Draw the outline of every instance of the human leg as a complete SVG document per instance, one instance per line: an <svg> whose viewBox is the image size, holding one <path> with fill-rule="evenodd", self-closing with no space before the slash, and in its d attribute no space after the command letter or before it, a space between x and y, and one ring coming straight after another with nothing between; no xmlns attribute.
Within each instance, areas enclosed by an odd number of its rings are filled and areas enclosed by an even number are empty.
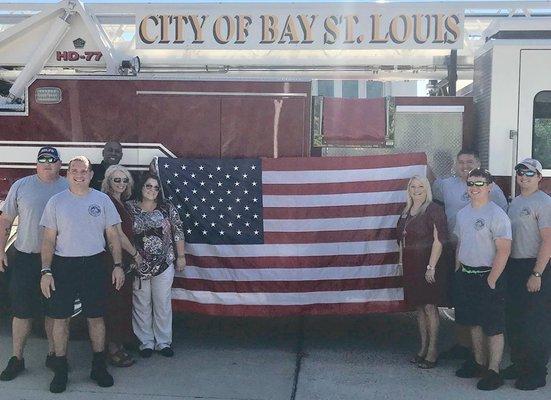
<svg viewBox="0 0 551 400"><path fill-rule="evenodd" d="M171 291L174 275L174 266L169 266L164 272L157 276L152 278L151 282L151 286L153 314L153 329L155 340L155 346L156 350L160 350L171 347L172 339L172 314Z"/></svg>
<svg viewBox="0 0 551 400"><path fill-rule="evenodd" d="M133 303L132 322L134 332L140 342L140 350L144 350L146 349L153 350L155 345L155 338L153 332L153 328L152 323L153 315L151 295L151 279L143 279L135 278L133 285Z"/></svg>
<svg viewBox="0 0 551 400"><path fill-rule="evenodd" d="M438 356L437 349L438 338L439 328L439 316L437 306L435 305L428 304L423 307L425 312L427 321L428 343L427 351L425 359L430 362L436 362Z"/></svg>

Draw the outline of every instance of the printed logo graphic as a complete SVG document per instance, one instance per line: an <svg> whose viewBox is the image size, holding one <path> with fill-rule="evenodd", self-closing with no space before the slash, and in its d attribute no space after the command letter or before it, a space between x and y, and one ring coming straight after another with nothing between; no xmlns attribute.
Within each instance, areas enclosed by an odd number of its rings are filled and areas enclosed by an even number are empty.
<svg viewBox="0 0 551 400"><path fill-rule="evenodd" d="M529 216L531 213L531 211L529 207L525 207L520 211L520 215L523 216Z"/></svg>
<svg viewBox="0 0 551 400"><path fill-rule="evenodd" d="M73 41L73 44L76 49L80 49L84 48L86 42L82 38L78 38Z"/></svg>
<svg viewBox="0 0 551 400"><path fill-rule="evenodd" d="M101 207L95 204L93 204L89 206L88 211L90 215L94 217L98 217L101 213Z"/></svg>
<svg viewBox="0 0 551 400"><path fill-rule="evenodd" d="M466 202L470 201L469 200L469 197L468 192L464 192L463 196L462 194L462 200Z"/></svg>
<svg viewBox="0 0 551 400"><path fill-rule="evenodd" d="M485 220L481 218L480 218L475 221L475 229L478 231L482 230L485 226Z"/></svg>

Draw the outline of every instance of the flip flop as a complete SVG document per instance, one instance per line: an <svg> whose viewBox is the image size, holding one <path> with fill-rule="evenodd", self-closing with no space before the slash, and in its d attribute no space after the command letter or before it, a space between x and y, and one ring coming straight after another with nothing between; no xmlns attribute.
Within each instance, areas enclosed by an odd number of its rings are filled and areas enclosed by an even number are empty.
<svg viewBox="0 0 551 400"><path fill-rule="evenodd" d="M110 364L116 367L128 367L132 366L135 362L135 361L124 349L120 349L114 353L110 353L107 358L109 363Z"/></svg>

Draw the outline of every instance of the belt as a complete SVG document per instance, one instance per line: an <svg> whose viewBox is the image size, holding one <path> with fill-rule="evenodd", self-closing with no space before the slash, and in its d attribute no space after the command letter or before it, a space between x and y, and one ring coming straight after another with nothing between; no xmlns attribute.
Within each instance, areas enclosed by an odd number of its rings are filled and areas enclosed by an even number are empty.
<svg viewBox="0 0 551 400"><path fill-rule="evenodd" d="M491 271L491 267L487 266L473 267L465 265L461 263L461 269L463 273L472 274L482 274L487 273Z"/></svg>

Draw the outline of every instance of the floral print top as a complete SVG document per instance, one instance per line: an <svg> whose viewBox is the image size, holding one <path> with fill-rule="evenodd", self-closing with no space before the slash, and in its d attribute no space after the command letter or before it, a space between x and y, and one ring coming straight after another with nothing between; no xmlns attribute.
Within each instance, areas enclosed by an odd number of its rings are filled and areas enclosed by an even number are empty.
<svg viewBox="0 0 551 400"><path fill-rule="evenodd" d="M173 265L175 258L175 242L184 240L184 234L182 222L176 209L171 203L167 203L163 206L159 207L152 211L146 211L140 208L136 200L131 200L126 203L129 211L133 218L134 245L143 259L143 263L137 266L137 276L143 279L147 279L160 274L165 271L168 267Z"/></svg>

